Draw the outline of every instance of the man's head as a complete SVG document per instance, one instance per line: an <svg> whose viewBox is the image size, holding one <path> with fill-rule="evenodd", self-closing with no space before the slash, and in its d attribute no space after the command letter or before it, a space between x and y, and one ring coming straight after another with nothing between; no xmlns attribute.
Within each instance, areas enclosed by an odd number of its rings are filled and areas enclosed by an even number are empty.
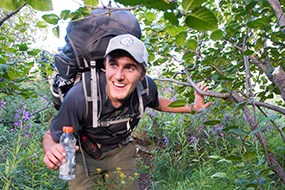
<svg viewBox="0 0 285 190"><path fill-rule="evenodd" d="M106 90L107 95L111 101L114 106L119 106L123 100L127 98L135 89L138 81L144 79L146 71L146 67L148 60L148 54L145 46L143 42L133 36L128 34L123 34L125 35L120 35L111 39L107 48L105 56L106 80L107 81Z"/></svg>

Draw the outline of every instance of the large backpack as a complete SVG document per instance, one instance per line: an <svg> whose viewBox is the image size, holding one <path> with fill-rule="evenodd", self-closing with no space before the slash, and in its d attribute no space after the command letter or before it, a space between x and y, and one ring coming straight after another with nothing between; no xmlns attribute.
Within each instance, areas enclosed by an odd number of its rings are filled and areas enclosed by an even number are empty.
<svg viewBox="0 0 285 190"><path fill-rule="evenodd" d="M138 21L130 11L124 10L112 10L100 8L92 11L91 15L79 21L70 22L68 26L67 26L65 39L66 43L61 52L54 56L54 60L58 73L54 78L54 80L51 89L53 96L53 102L56 109L59 109L64 96L73 85L82 78L81 75L86 71L91 71L91 88L96 90L90 93L92 97L87 97L87 100L91 98L93 102L93 107L97 108L97 99L95 102L97 91L97 83L96 70L104 68L103 61L107 46L111 38L121 34L131 34L139 38L141 37L141 29ZM98 110L93 110L94 113Z"/></svg>

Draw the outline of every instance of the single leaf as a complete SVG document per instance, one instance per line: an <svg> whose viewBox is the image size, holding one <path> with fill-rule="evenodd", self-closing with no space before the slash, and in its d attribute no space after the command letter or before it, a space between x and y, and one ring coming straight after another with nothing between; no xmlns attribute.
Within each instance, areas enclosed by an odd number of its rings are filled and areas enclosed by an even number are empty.
<svg viewBox="0 0 285 190"><path fill-rule="evenodd" d="M241 157L232 155L225 158L228 160L235 161L240 161L243 159Z"/></svg>
<svg viewBox="0 0 285 190"><path fill-rule="evenodd" d="M52 31L55 37L59 38L60 37L59 30L59 26L57 26L53 28Z"/></svg>
<svg viewBox="0 0 285 190"><path fill-rule="evenodd" d="M205 125L215 125L220 123L220 120L210 120L203 123Z"/></svg>
<svg viewBox="0 0 285 190"><path fill-rule="evenodd" d="M147 12L145 15L145 17L147 20L152 22L153 21L156 19L156 14L155 14L151 12Z"/></svg>
<svg viewBox="0 0 285 190"><path fill-rule="evenodd" d="M61 19L66 20L68 19L71 11L69 10L63 10L62 12L61 10L60 17Z"/></svg>
<svg viewBox="0 0 285 190"><path fill-rule="evenodd" d="M55 25L58 24L59 19L60 19L57 15L52 13L53 14L46 14L41 17L47 22L47 23Z"/></svg>
<svg viewBox="0 0 285 190"><path fill-rule="evenodd" d="M244 55L248 56L254 54L254 51L250 50L247 50L243 52L243 56Z"/></svg>
<svg viewBox="0 0 285 190"><path fill-rule="evenodd" d="M191 64L193 63L193 58L195 55L193 52L189 51L187 52L183 55L182 59L188 63Z"/></svg>
<svg viewBox="0 0 285 190"><path fill-rule="evenodd" d="M177 26L179 25L179 22L177 16L172 12L164 12L164 18L174 25Z"/></svg>
<svg viewBox="0 0 285 190"><path fill-rule="evenodd" d="M87 5L90 6L94 6L92 7L98 6L99 2L99 0L84 0L84 5L87 6Z"/></svg>
<svg viewBox="0 0 285 190"><path fill-rule="evenodd" d="M182 107L186 105L188 103L184 100L179 100L175 101L168 105L168 107Z"/></svg>
<svg viewBox="0 0 285 190"><path fill-rule="evenodd" d="M256 153L254 152L247 152L242 156L248 161L249 161L255 158L256 158Z"/></svg>
<svg viewBox="0 0 285 190"><path fill-rule="evenodd" d="M249 28L253 28L254 29L259 28L263 28L267 26L267 22L265 17L264 17L251 21L248 22L247 25Z"/></svg>
<svg viewBox="0 0 285 190"><path fill-rule="evenodd" d="M209 9L202 7L200 7L194 11L186 17L185 22L189 27L197 30L201 32L208 31L212 31L217 29L218 28L217 19L213 12L212 13Z"/></svg>
<svg viewBox="0 0 285 190"><path fill-rule="evenodd" d="M232 128L234 129L229 129L228 131L229 133L233 133L239 136L243 135L244 133L240 130L236 128Z"/></svg>
<svg viewBox="0 0 285 190"><path fill-rule="evenodd" d="M208 157L216 160L222 159L222 157L217 155L211 155Z"/></svg>
<svg viewBox="0 0 285 190"><path fill-rule="evenodd" d="M0 8L7 10L14 11L15 11L22 6L25 2L24 0L1 0L0 4Z"/></svg>
<svg viewBox="0 0 285 190"><path fill-rule="evenodd" d="M187 49L191 50L196 51L196 50L198 46L198 44L196 40L191 39L187 41Z"/></svg>
<svg viewBox="0 0 285 190"><path fill-rule="evenodd" d="M28 48L27 44L22 44L19 46L19 50L22 51L27 51L28 49Z"/></svg>
<svg viewBox="0 0 285 190"><path fill-rule="evenodd" d="M236 109L239 110L243 108L247 103L247 101L242 101L244 102L241 102L235 105Z"/></svg>
<svg viewBox="0 0 285 190"><path fill-rule="evenodd" d="M182 7L185 12L188 12L189 10L193 10L193 9L202 5L202 3L206 2L206 0L183 0L182 3Z"/></svg>
<svg viewBox="0 0 285 190"><path fill-rule="evenodd" d="M221 40L223 37L223 31L221 30L217 30L213 32L210 37L212 40Z"/></svg>
<svg viewBox="0 0 285 190"><path fill-rule="evenodd" d="M7 70L7 74L10 80L14 80L18 78L19 78L19 72L17 72L14 70Z"/></svg>
<svg viewBox="0 0 285 190"><path fill-rule="evenodd" d="M264 169L260 171L259 176L263 176L267 174L271 171L273 170L270 168L266 168L268 169Z"/></svg>
<svg viewBox="0 0 285 190"><path fill-rule="evenodd" d="M47 23L44 21L41 21L37 22L36 26L39 28L46 28L47 27Z"/></svg>
<svg viewBox="0 0 285 190"><path fill-rule="evenodd" d="M29 4L33 9L41 11L52 11L53 9L52 0L26 0L27 4Z"/></svg>
<svg viewBox="0 0 285 190"><path fill-rule="evenodd" d="M187 32L182 32L178 34L176 38L176 42L179 46L183 46L185 44L187 36Z"/></svg>
<svg viewBox="0 0 285 190"><path fill-rule="evenodd" d="M228 174L223 172L218 172L214 174L210 177L213 178L215 177L220 178L228 178Z"/></svg>
<svg viewBox="0 0 285 190"><path fill-rule="evenodd" d="M245 179L237 179L233 182L240 184L248 184L249 180Z"/></svg>
<svg viewBox="0 0 285 190"><path fill-rule="evenodd" d="M143 5L146 7L151 9L152 8L159 10L165 11L168 10L173 10L178 7L175 1L156 0L116 0L116 2L118 2L126 6L130 6Z"/></svg>

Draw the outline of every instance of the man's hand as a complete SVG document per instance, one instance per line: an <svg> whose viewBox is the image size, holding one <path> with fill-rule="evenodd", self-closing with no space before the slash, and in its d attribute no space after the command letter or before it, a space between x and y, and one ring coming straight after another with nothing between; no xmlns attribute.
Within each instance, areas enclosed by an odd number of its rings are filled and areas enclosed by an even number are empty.
<svg viewBox="0 0 285 190"><path fill-rule="evenodd" d="M50 169L54 169L55 170L59 169L59 168L61 164L66 162L66 153L62 145L60 144L55 144L55 145L50 148L50 149L45 152L44 161L45 165Z"/></svg>
<svg viewBox="0 0 285 190"><path fill-rule="evenodd" d="M204 96L200 94L195 90L194 94L195 96L195 98L193 106L193 110L198 112L205 108L209 107L212 103L213 102L208 102L204 104ZM202 82L197 85L201 90L206 92L208 90L208 86L207 86Z"/></svg>

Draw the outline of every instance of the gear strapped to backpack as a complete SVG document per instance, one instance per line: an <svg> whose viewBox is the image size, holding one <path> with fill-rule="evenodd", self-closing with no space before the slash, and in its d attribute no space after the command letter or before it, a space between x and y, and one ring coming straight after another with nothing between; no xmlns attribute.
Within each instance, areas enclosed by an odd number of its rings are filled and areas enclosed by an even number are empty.
<svg viewBox="0 0 285 190"><path fill-rule="evenodd" d="M91 75L90 79L91 81L91 96L89 96L85 93L86 102L92 102L93 122L93 127L97 127L97 94L98 96L97 87L97 79L96 74L98 69L104 69L103 61L106 49L110 39L118 35L125 34L131 34L139 38L141 37L141 30L138 21L130 11L124 10L110 10L101 8L92 11L91 15L79 21L70 22L66 30L67 32L65 37L66 45L64 46L62 51L54 56L55 65L59 73L54 77L54 81L51 87L53 98L53 102L56 109L59 109L65 95L76 82L82 79L82 74L87 71L90 71ZM91 110L87 110L87 113Z"/></svg>

